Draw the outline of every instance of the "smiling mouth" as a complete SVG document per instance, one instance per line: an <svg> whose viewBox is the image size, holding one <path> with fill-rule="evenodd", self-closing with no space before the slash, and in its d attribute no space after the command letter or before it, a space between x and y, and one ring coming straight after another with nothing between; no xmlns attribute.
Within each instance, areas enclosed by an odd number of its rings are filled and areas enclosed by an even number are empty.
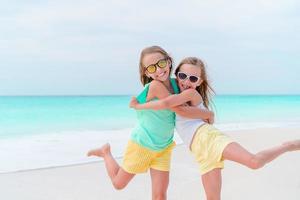
<svg viewBox="0 0 300 200"><path fill-rule="evenodd" d="M160 77L162 77L167 73L165 72L161 73L157 76Z"/></svg>
<svg viewBox="0 0 300 200"><path fill-rule="evenodd" d="M188 86L181 85L184 90L189 89L192 87Z"/></svg>

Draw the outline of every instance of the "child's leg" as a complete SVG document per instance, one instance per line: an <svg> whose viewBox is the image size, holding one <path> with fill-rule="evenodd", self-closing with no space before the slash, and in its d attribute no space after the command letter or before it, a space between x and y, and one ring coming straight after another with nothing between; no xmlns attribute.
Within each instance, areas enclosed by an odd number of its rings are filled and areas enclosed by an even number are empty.
<svg viewBox="0 0 300 200"><path fill-rule="evenodd" d="M169 174L171 158L172 151L175 146L174 142L171 144L166 148L164 150L159 152L154 155L155 158L151 161L150 167L150 171L152 184L152 200L166 200L167 198L167 191L169 183Z"/></svg>
<svg viewBox="0 0 300 200"><path fill-rule="evenodd" d="M270 162L282 154L289 151L293 151L300 150L300 140L296 140L294 141L286 142L281 145L261 151L255 154L253 154L249 152L237 143L232 143L228 145L227 146L224 150L222 155L224 159L231 160L237 162L246 166L253 169L257 169L263 167L265 164Z"/></svg>
<svg viewBox="0 0 300 200"><path fill-rule="evenodd" d="M134 176L136 174L131 174L123 170L116 161L113 157L110 150L110 145L108 144L106 144L101 147L102 148L90 150L88 153L88 156L94 156L103 157L105 164L106 169L109 176L111 180L114 187L119 190L124 188Z"/></svg>
<svg viewBox="0 0 300 200"><path fill-rule="evenodd" d="M220 200L221 198L221 187L222 183L221 170L220 168L217 168L202 175L202 181L205 191L207 200Z"/></svg>
<svg viewBox="0 0 300 200"><path fill-rule="evenodd" d="M167 192L169 184L169 172L165 171L162 171L154 169L151 168L150 170L152 186L152 200L166 200L167 198Z"/></svg>
<svg viewBox="0 0 300 200"><path fill-rule="evenodd" d="M166 200L167 198L167 190L169 183L169 172L167 171L162 171L154 169L151 168L150 171L152 183L152 200Z"/></svg>

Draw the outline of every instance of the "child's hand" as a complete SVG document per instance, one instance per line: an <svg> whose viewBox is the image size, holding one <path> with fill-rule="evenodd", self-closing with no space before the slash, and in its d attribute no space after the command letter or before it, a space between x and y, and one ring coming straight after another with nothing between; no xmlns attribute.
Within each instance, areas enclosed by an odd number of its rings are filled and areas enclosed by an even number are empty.
<svg viewBox="0 0 300 200"><path fill-rule="evenodd" d="M129 105L131 109L132 108L136 108L139 103L138 102L136 98L137 97L132 97Z"/></svg>
<svg viewBox="0 0 300 200"><path fill-rule="evenodd" d="M208 119L207 120L207 121L209 124L213 124L214 122L214 113L212 113Z"/></svg>

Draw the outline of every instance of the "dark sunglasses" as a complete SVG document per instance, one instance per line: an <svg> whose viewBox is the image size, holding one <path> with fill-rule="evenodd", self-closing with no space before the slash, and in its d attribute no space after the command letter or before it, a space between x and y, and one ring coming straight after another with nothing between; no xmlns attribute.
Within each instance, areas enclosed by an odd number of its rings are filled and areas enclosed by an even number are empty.
<svg viewBox="0 0 300 200"><path fill-rule="evenodd" d="M199 81L200 79L200 77L192 75L187 75L186 73L182 72L178 72L177 77L181 80L186 80L188 78L190 82L195 83Z"/></svg>
<svg viewBox="0 0 300 200"><path fill-rule="evenodd" d="M155 73L157 71L157 67L161 68L165 68L167 65L167 59L166 58L159 60L157 63L153 64L152 64L146 67L146 70L150 73Z"/></svg>

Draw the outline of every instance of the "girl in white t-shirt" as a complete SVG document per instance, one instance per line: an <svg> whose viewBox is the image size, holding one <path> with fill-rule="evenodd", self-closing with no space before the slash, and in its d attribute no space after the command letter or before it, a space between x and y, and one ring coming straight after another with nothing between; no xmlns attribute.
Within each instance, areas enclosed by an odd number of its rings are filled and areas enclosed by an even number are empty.
<svg viewBox="0 0 300 200"><path fill-rule="evenodd" d="M221 169L223 168L225 159L237 162L246 166L252 169L257 169L262 167L284 153L290 151L300 150L300 140L289 141L275 147L261 151L255 154L250 153L240 145L211 125L214 120L214 116L213 112L209 111L210 97L213 91L208 82L204 64L200 59L193 57L188 57L181 61L175 72L181 93L172 95L160 100L148 102L143 104L139 104L134 97L131 101L130 106L136 109L152 109L156 110L165 109L169 109L176 106L185 104L188 106L200 107L202 111L202 119L191 119L176 115L176 128L178 133L194 155L197 161L200 165L200 171L202 175L202 180L207 198L216 200L220 199L221 189Z"/></svg>

